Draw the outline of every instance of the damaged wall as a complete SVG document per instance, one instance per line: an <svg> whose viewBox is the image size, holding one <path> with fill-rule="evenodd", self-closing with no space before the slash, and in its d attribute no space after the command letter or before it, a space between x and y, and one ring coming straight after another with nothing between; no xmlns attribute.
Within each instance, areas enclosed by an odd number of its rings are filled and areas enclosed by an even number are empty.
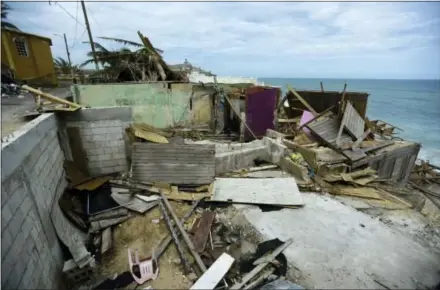
<svg viewBox="0 0 440 290"><path fill-rule="evenodd" d="M74 95L74 101L82 105L93 107L122 106L129 106L133 107L133 121L138 122L142 122L158 128L164 128L188 121L190 117L190 101L192 90L192 84L184 83L172 83L160 82L156 83L124 84L75 85L71 87Z"/></svg>
<svg viewBox="0 0 440 290"><path fill-rule="evenodd" d="M14 138L8 142L2 144L2 263L2 288L15 289L37 288L44 289L50 289L59 288L59 284L63 262L63 255L51 220L50 213L53 203L67 185L63 168L64 157L57 136L57 121L54 114L43 114L13 133Z"/></svg>
<svg viewBox="0 0 440 290"><path fill-rule="evenodd" d="M127 163L124 138L126 129L132 121L132 114L133 108L128 106L122 107L92 108L83 109L73 113L59 115L60 129L59 128L63 151L65 152L67 160L74 161L79 168L85 173L95 176L125 171L127 168Z"/></svg>

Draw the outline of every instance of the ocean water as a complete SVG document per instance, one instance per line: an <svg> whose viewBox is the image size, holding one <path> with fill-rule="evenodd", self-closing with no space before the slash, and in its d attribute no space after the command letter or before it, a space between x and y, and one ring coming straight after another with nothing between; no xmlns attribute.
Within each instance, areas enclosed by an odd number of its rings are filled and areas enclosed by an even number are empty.
<svg viewBox="0 0 440 290"><path fill-rule="evenodd" d="M383 80L361 79L347 79L347 91L353 91L366 92L370 94L367 109L367 115L370 120L379 119L389 123L402 129L397 136L407 140L414 141L422 144L422 148L419 154L419 158L428 160L433 164L440 166L440 80ZM274 78L259 78L258 80L263 82L267 85L281 86L284 94L287 90L288 83L297 90L320 90L320 81L323 82L324 90L342 91L344 86L345 80L341 79L318 79Z"/></svg>

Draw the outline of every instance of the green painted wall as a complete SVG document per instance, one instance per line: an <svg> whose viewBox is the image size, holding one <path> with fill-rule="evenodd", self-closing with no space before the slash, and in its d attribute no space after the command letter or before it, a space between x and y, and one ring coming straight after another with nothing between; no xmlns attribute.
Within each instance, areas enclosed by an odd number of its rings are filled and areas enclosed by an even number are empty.
<svg viewBox="0 0 440 290"><path fill-rule="evenodd" d="M187 122L191 117L189 104L192 91L192 84L171 84L171 90L168 88L169 84L165 83L151 83L147 84L108 84L86 85L76 85L72 86L72 91L76 102L82 105L93 107L118 106L133 105L133 121L138 122L142 122L160 128L164 128Z"/></svg>

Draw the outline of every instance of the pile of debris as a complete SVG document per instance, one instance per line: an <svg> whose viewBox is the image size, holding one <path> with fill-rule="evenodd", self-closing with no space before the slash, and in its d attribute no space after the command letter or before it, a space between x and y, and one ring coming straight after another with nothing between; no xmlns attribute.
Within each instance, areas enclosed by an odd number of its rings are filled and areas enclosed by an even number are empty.
<svg viewBox="0 0 440 290"><path fill-rule="evenodd" d="M264 211L305 207L302 195L312 191L329 193L356 207L356 202L379 208L392 209L412 208L413 204L405 196L409 194L405 186L409 180L412 187L423 188L421 182L438 184L440 174L426 162L414 167L414 162L420 148L419 144L388 138L393 133L378 122L372 122L359 114L350 101L344 99L344 92L337 108L330 107L319 113L292 88L291 92L306 108L299 120L283 122L290 124L288 134L268 129L262 140L234 144L208 140L212 133L206 128L173 128L160 130L146 124L134 123L127 128L127 157L130 163L130 171L117 175L92 177L80 171L74 162L68 161L64 164L70 185L58 202L62 215L67 221L54 222L59 237L67 247L71 258L65 263L64 272L71 285L83 285L84 289L114 289L136 284L157 288L224 289L249 289L264 285L262 289L285 287L299 290L303 287L284 280L288 266L286 257L281 253L293 242L276 240L262 241L252 227L237 227L230 222L232 218L229 214L231 204L246 204L257 205ZM227 156L228 152L241 152L250 158L251 162L245 162L238 157ZM440 197L430 189L422 188L434 198ZM220 162L228 162L234 166L226 168Z"/></svg>

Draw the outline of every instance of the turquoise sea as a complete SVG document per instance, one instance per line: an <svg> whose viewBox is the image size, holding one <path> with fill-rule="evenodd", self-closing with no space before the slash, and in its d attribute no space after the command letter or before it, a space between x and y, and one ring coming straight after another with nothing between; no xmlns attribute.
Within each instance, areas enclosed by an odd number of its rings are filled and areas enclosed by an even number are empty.
<svg viewBox="0 0 440 290"><path fill-rule="evenodd" d="M419 154L419 158L428 160L433 164L440 166L440 80L384 80L362 79L314 79L280 78L262 78L258 79L268 85L281 86L284 94L287 90L287 83L296 89L315 90L320 90L320 81L323 82L324 90L342 91L345 81L347 81L347 90L351 91L366 92L370 94L368 103L367 116L371 119L379 119L387 122L404 130L400 132L398 136L406 140L414 141L422 144L422 148Z"/></svg>

